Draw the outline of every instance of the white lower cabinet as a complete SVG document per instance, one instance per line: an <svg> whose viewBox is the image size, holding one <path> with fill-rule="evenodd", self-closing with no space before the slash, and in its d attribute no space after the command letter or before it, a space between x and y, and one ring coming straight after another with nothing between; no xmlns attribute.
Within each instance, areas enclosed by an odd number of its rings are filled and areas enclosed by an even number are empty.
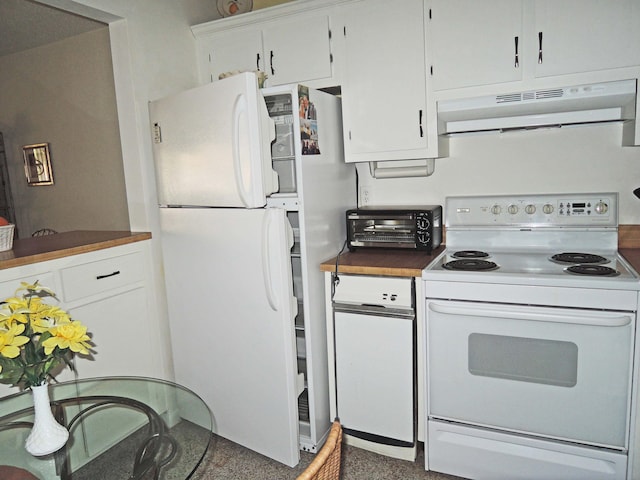
<svg viewBox="0 0 640 480"><path fill-rule="evenodd" d="M114 376L140 376L168 378L163 357L165 350L162 346L162 326L157 319L150 265L150 241L147 240L0 271L0 296L2 300L13 295L22 281L32 284L36 281L54 291L59 299L59 306L69 312L72 318L85 324L95 345L95 354L88 358L76 356L74 360L76 372L66 368L56 375L56 381L67 381L79 378ZM71 468L75 470L105 451L114 444L114 438L124 438L143 425L145 419L133 410L129 417L115 424L99 411L85 417L74 434L75 441L83 442L84 448L74 449L71 459ZM17 388L0 384L0 397L18 392ZM103 435L106 430L110 435Z"/></svg>
<svg viewBox="0 0 640 480"><path fill-rule="evenodd" d="M353 274L340 274L337 282L332 272L325 272L327 316L327 340L329 363L330 416L340 418L344 431L344 443L381 454L409 461L416 461L417 441L423 439L417 426L422 416L422 396L417 394L422 389L420 360L424 355L417 347L415 339L422 331L419 311L416 319L414 280L410 277L399 277Z"/></svg>
<svg viewBox="0 0 640 480"><path fill-rule="evenodd" d="M81 356L75 358L76 374L67 367L56 376L56 380L61 381L100 376L145 376L161 378L168 378L162 336L164 331L157 319L150 265L150 241L146 240L95 251L8 269L0 270L0 300L13 296L21 282L38 283L53 290L57 295L60 307L68 311L73 319L85 324L95 344L95 354L88 358ZM0 384L0 397L18 392L15 387Z"/></svg>

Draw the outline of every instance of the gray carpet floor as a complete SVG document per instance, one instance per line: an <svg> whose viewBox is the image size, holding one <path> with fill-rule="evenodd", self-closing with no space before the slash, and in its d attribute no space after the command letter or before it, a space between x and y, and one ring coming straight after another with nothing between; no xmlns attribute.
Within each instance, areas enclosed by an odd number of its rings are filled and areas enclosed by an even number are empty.
<svg viewBox="0 0 640 480"><path fill-rule="evenodd" d="M291 468L221 437L212 434L208 431L188 422L183 421L168 431L178 446L176 454L166 467L162 468L160 480L181 480L188 478L195 480L295 480L314 458L315 454L302 451L300 463L296 467ZM342 444L341 480L463 480L458 477L424 471L424 451L420 443L416 461L412 462L389 457L351 446ZM132 473L133 459L138 448L147 437L146 429L142 428L71 475L73 480L109 480L129 478ZM202 448L205 443L210 436L209 447L202 461L190 478L189 475L202 452ZM57 478L45 476L41 479ZM143 478L152 478L152 474Z"/></svg>
<svg viewBox="0 0 640 480"><path fill-rule="evenodd" d="M295 479L312 461L314 454L301 451L301 460L298 466L293 469L220 437L214 437L210 447L202 463L193 476L191 480L278 480ZM347 445L343 445L342 454L342 467L341 480L461 480L461 478L424 470L424 451L420 449L416 463L388 457Z"/></svg>

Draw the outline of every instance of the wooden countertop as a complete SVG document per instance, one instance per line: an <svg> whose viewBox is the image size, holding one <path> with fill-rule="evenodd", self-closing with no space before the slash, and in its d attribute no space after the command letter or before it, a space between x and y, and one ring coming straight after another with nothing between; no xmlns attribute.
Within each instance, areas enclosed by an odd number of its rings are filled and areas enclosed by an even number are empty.
<svg viewBox="0 0 640 480"><path fill-rule="evenodd" d="M15 239L12 250L0 252L0 269L4 269L21 266L103 249L150 239L152 234L147 232L113 231L71 231L46 236L21 239Z"/></svg>
<svg viewBox="0 0 640 480"><path fill-rule="evenodd" d="M362 249L343 253L338 260L338 272L342 273L410 277L420 277L424 268L444 250L444 246L440 246L430 254L411 250ZM337 256L321 264L320 270L326 272L335 272Z"/></svg>
<svg viewBox="0 0 640 480"><path fill-rule="evenodd" d="M351 252L346 252L340 255L338 271L343 273L411 277L420 277L423 269L444 250L446 246L442 245L429 254L414 251L398 250L388 250L362 249ZM640 225L619 225L619 244L620 252L636 271L640 273ZM334 272L336 267L336 257L323 262L320 266L320 270L326 272Z"/></svg>
<svg viewBox="0 0 640 480"><path fill-rule="evenodd" d="M626 248L628 249L622 248L624 249L620 249L620 253L631 265L636 271L640 273L640 248Z"/></svg>
<svg viewBox="0 0 640 480"><path fill-rule="evenodd" d="M622 255L631 265L636 271L640 273L640 225L620 225L618 230L619 242L619 250Z"/></svg>

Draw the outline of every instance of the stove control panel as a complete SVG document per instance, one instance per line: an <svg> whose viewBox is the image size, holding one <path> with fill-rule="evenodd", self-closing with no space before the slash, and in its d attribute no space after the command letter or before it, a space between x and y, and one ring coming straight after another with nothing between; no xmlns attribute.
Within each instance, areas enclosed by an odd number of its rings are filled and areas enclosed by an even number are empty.
<svg viewBox="0 0 640 480"><path fill-rule="evenodd" d="M467 197L459 196L446 198L445 214L447 227L501 226L512 227L547 226L551 227L574 226L596 226L617 227L618 217L617 205L618 201L618 193L598 193L594 194L551 194L472 196Z"/></svg>
<svg viewBox="0 0 640 480"><path fill-rule="evenodd" d="M609 210L609 206L606 200L599 199L595 204L588 201L584 201L572 202L568 201L559 203L559 214L562 215L587 215L585 216L594 215L606 215Z"/></svg>

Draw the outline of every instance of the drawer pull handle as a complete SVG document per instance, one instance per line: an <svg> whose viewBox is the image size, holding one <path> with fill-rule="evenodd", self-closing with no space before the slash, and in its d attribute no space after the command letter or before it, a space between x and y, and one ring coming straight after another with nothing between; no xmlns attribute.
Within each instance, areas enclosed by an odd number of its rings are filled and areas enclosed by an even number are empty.
<svg viewBox="0 0 640 480"><path fill-rule="evenodd" d="M115 271L109 274L101 275L96 276L97 281L98 280L102 279L107 278L118 275L122 272L119 271Z"/></svg>

